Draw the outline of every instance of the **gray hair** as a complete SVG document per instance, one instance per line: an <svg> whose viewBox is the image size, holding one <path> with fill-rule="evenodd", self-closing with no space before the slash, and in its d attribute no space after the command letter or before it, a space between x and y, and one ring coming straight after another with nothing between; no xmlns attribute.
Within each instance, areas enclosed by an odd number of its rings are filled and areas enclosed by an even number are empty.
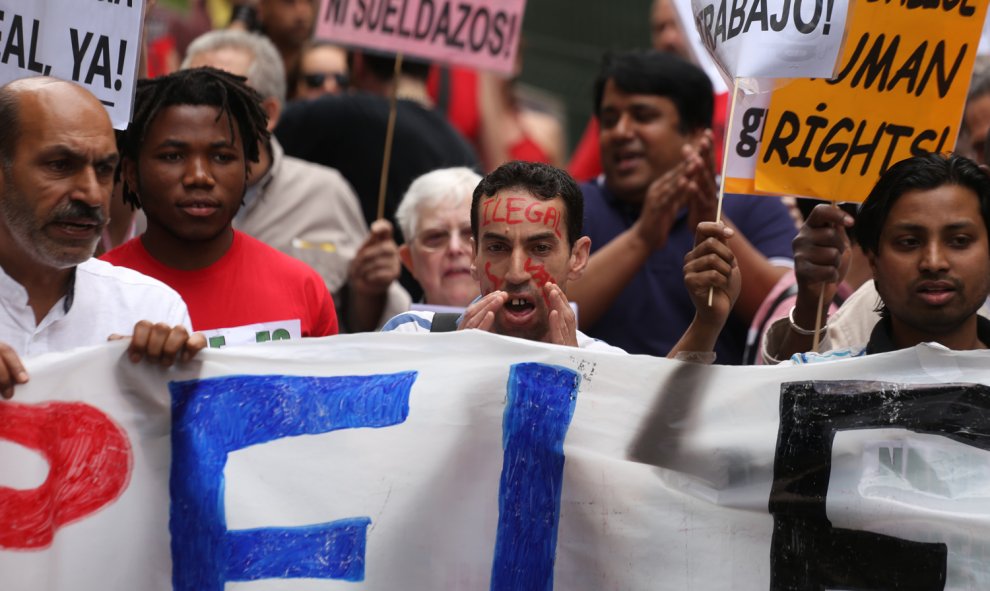
<svg viewBox="0 0 990 591"><path fill-rule="evenodd" d="M264 98L276 98L281 104L286 101L287 86L284 66L279 52L268 38L258 34L229 29L211 31L199 36L188 46L185 58L181 65L182 69L188 68L194 56L223 49L238 49L248 52L252 57L252 63L247 72L247 83Z"/></svg>
<svg viewBox="0 0 990 591"><path fill-rule="evenodd" d="M473 191L483 177L466 167L455 167L435 170L420 176L411 183L396 211L395 216L406 242L410 242L415 235L421 207L435 207L441 204L462 200L470 200Z"/></svg>

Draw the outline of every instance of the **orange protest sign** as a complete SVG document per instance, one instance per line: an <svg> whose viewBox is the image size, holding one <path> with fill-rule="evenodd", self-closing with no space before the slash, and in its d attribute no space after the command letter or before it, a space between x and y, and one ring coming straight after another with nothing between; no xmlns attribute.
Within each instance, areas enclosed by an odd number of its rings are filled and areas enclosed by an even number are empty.
<svg viewBox="0 0 990 591"><path fill-rule="evenodd" d="M881 173L897 161L919 153L952 151L955 143L987 4L978 0L857 0L851 11L848 33L838 74L831 80L790 80L773 92L763 130L762 143L755 173L755 188L761 191L819 197L832 200L863 201Z"/></svg>

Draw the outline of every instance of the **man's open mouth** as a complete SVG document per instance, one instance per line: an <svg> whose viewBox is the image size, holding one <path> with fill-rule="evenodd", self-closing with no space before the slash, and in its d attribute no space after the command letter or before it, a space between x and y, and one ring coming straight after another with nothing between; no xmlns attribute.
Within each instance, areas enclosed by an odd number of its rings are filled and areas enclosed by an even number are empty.
<svg viewBox="0 0 990 591"><path fill-rule="evenodd" d="M505 305L506 309L513 313L521 314L529 311L535 308L535 306L533 302L527 299L519 298L511 298L511 296Z"/></svg>

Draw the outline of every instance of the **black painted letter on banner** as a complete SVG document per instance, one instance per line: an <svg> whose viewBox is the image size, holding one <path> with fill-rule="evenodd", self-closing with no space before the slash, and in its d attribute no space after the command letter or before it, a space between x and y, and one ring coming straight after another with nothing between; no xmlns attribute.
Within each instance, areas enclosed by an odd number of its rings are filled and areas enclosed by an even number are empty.
<svg viewBox="0 0 990 591"><path fill-rule="evenodd" d="M843 382L798 382L781 385L780 420L769 509L775 519L771 555L771 591L809 591L833 589L920 591L938 591L944 589L947 571L947 548L945 544L916 542L870 532L833 527L826 514L826 500L831 470L832 445L837 431L860 429L901 428L921 433L935 434L985 450L990 450L990 387L970 384L919 386L847 381Z"/></svg>

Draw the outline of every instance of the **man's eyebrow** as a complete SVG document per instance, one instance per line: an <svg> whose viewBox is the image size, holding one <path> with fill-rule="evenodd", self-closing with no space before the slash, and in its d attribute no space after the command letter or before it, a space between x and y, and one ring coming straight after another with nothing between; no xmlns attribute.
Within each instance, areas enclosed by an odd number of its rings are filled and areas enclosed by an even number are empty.
<svg viewBox="0 0 990 591"><path fill-rule="evenodd" d="M526 238L526 242L532 242L548 240L552 240L556 241L558 236L552 231L547 231L532 235L531 235Z"/></svg>
<svg viewBox="0 0 990 591"><path fill-rule="evenodd" d="M891 224L892 229L900 231L923 232L928 232L929 229L927 225L910 222L895 222ZM970 228L978 226L977 222L969 218L965 218L957 221L951 222L940 227L939 231L947 229L950 230L958 230Z"/></svg>
<svg viewBox="0 0 990 591"><path fill-rule="evenodd" d="M497 240L508 241L507 236L495 232L487 231L481 235L481 240Z"/></svg>
<svg viewBox="0 0 990 591"><path fill-rule="evenodd" d="M966 230L980 227L980 224L970 219L965 219L959 221L950 223L945 225L943 230L954 231Z"/></svg>
<svg viewBox="0 0 990 591"><path fill-rule="evenodd" d="M64 157L75 159L84 159L85 157L83 153L65 144L57 144L49 147L42 152L42 157L47 158L55 156Z"/></svg>
<svg viewBox="0 0 990 591"><path fill-rule="evenodd" d="M42 151L40 155L41 159L58 158L67 158L74 161L85 162L89 161L89 156L85 153L65 144L56 144ZM119 153L114 151L95 158L94 157L93 162L99 164L115 164L119 159Z"/></svg>
<svg viewBox="0 0 990 591"><path fill-rule="evenodd" d="M171 138L167 138L158 144L156 147L161 148L167 147L176 148L183 148L188 146L188 142L183 141L176 139Z"/></svg>

